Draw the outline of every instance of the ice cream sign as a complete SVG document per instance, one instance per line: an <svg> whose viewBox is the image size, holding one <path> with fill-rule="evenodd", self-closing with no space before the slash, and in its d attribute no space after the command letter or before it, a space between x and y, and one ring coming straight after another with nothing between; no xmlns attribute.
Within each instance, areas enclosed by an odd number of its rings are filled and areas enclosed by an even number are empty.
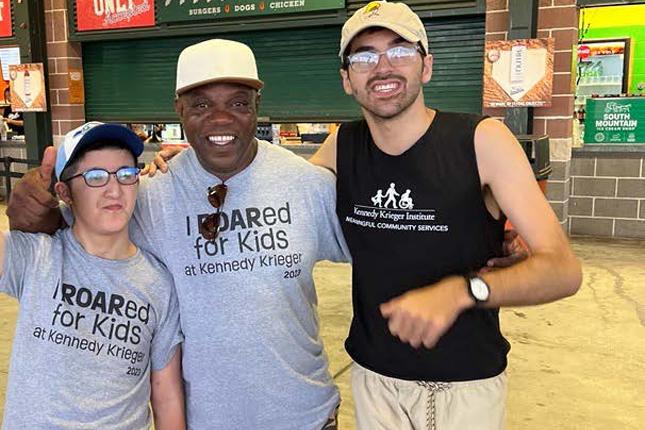
<svg viewBox="0 0 645 430"><path fill-rule="evenodd" d="M11 106L13 111L20 112L43 112L47 110L46 94L44 76L44 69L42 63L33 63L29 64L9 65L9 71L11 94Z"/></svg>
<svg viewBox="0 0 645 430"><path fill-rule="evenodd" d="M76 0L77 27L77 31L107 30L155 26L154 0Z"/></svg>
<svg viewBox="0 0 645 430"><path fill-rule="evenodd" d="M504 41L492 41L486 42L484 68L484 107L547 107L551 105L553 73L553 60L554 42L552 38L547 39L528 39Z"/></svg>
<svg viewBox="0 0 645 430"><path fill-rule="evenodd" d="M645 130L641 124L645 124L645 98L593 98L587 100L584 143L623 144L630 144L645 143Z"/></svg>

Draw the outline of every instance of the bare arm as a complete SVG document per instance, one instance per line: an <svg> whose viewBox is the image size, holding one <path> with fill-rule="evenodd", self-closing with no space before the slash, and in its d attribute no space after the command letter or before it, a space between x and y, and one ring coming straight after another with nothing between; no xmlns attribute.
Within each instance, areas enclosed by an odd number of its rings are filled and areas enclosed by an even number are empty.
<svg viewBox="0 0 645 430"><path fill-rule="evenodd" d="M9 219L10 229L37 233L39 232L53 234L62 224L62 217L58 205L58 199L49 191L56 158L56 150L52 147L46 147L41 166L30 170L19 180L11 195L6 213Z"/></svg>
<svg viewBox="0 0 645 430"><path fill-rule="evenodd" d="M310 162L319 166L324 167L336 173L337 135L337 130L328 136L318 150L312 156L309 160Z"/></svg>
<svg viewBox="0 0 645 430"><path fill-rule="evenodd" d="M488 306L493 307L542 304L574 294L579 288L582 278L580 263L575 256L559 223L548 202L540 190L522 150L512 133L500 122L493 120L484 120L477 129L475 137L475 146L482 185L489 185L496 202L513 224L531 251L530 257L515 266L482 275L491 287L491 294Z"/></svg>
<svg viewBox="0 0 645 430"><path fill-rule="evenodd" d="M181 372L181 348L177 347L174 356L165 368L151 373L151 403L154 416L155 428L158 430L185 430L185 410L183 386Z"/></svg>
<svg viewBox="0 0 645 430"><path fill-rule="evenodd" d="M582 277L580 264L573 253L563 232L554 214L539 188L524 154L511 132L502 124L493 120L484 120L477 128L475 135L475 147L482 186L488 186L501 210L506 214L528 245L531 252L527 259L511 267L485 273L480 276L490 285L490 297L486 307L529 305L547 303L574 294L579 288ZM429 348L450 328L459 314L475 304L467 292L465 279L460 276L449 276L433 285L413 290L381 305L381 312L388 320L390 331L403 341L417 347L423 344Z"/></svg>
<svg viewBox="0 0 645 430"><path fill-rule="evenodd" d="M12 125L18 126L20 127L24 126L24 121L22 120L13 119L6 117L4 119L7 124Z"/></svg>

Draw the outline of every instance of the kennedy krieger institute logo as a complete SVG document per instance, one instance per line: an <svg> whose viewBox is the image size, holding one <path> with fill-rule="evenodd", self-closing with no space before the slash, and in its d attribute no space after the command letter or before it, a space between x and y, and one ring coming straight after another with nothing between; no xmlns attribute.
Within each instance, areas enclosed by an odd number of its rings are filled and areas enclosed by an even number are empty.
<svg viewBox="0 0 645 430"><path fill-rule="evenodd" d="M410 196L411 190L407 189L403 194L399 194L396 190L396 186L395 183L391 183L384 195L382 189L378 189L376 195L371 198L372 203L377 207L389 208L390 207L394 209L400 208L403 209L414 209L413 199ZM384 197L386 199L384 204L383 201ZM400 196L399 200L396 199Z"/></svg>
<svg viewBox="0 0 645 430"><path fill-rule="evenodd" d="M374 194L369 196L368 200L372 205L355 204L351 215L345 217L345 222L357 225L361 227L382 230L391 230L419 232L423 231L432 232L448 232L448 225L439 223L437 211L432 208L422 208L416 207L413 198L414 192L409 188L403 187L397 188L396 182L390 182L388 186L378 188Z"/></svg>

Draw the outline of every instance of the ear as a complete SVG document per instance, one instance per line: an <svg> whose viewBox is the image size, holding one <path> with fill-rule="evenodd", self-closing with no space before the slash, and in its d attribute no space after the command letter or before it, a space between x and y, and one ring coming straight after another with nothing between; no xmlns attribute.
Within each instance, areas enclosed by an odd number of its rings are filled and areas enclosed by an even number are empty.
<svg viewBox="0 0 645 430"><path fill-rule="evenodd" d="M350 79L349 78L349 70L340 69L340 73L342 81L343 88L346 94L351 96L352 94L353 96L353 90Z"/></svg>
<svg viewBox="0 0 645 430"><path fill-rule="evenodd" d="M62 199L67 205L71 207L72 205L72 200L71 191L68 185L68 184L60 181L56 183L54 188L60 199Z"/></svg>
<svg viewBox="0 0 645 430"><path fill-rule="evenodd" d="M431 54L429 54L423 58L422 83L423 82L424 84L429 82L431 78L432 74L433 58Z"/></svg>
<svg viewBox="0 0 645 430"><path fill-rule="evenodd" d="M183 122L183 101L181 100L181 96L177 96L174 101L174 107L175 111L178 115Z"/></svg>
<svg viewBox="0 0 645 430"><path fill-rule="evenodd" d="M260 111L259 110L259 107L262 95L260 91L258 91L260 90L256 91L255 106L256 112Z"/></svg>

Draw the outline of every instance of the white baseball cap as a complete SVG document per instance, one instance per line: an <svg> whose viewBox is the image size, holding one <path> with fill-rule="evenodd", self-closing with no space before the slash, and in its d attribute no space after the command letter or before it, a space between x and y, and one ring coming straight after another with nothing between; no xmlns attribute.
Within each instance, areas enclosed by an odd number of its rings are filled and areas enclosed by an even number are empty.
<svg viewBox="0 0 645 430"><path fill-rule="evenodd" d="M258 90L265 85L258 77L256 62L252 51L247 45L235 41L220 39L212 39L189 46L182 51L177 61L176 90L177 95L199 86L218 81L244 84Z"/></svg>
<svg viewBox="0 0 645 430"><path fill-rule="evenodd" d="M391 30L410 42L416 43L420 42L427 54L428 52L428 40L425 28L420 18L405 3L389 3L385 1L373 1L355 12L345 23L342 29L340 45L339 56L342 57L348 45L355 36L366 28L375 27L382 27Z"/></svg>
<svg viewBox="0 0 645 430"><path fill-rule="evenodd" d="M58 180L60 180L61 175L64 170L79 153L89 146L100 141L116 141L124 143L136 158L140 156L144 148L143 143L139 137L131 130L119 124L107 124L99 122L89 122L67 133L64 137L57 151L57 155L55 167L55 173Z"/></svg>

